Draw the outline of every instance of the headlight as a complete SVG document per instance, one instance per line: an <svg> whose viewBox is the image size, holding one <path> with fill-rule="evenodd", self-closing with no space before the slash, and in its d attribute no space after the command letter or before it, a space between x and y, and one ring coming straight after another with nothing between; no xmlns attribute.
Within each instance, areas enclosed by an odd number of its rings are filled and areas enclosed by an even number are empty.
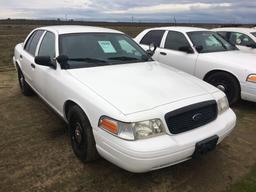
<svg viewBox="0 0 256 192"><path fill-rule="evenodd" d="M106 117L102 117L99 122L99 127L114 135L126 140L133 140L142 139L159 135L163 133L164 132L163 125L160 119L156 119L139 122L132 123L128 123L122 122Z"/></svg>
<svg viewBox="0 0 256 192"><path fill-rule="evenodd" d="M256 74L252 74L247 77L247 81L250 82L256 83Z"/></svg>
<svg viewBox="0 0 256 192"><path fill-rule="evenodd" d="M218 112L220 114L224 112L229 108L229 104L228 100L226 96L223 97L217 100Z"/></svg>

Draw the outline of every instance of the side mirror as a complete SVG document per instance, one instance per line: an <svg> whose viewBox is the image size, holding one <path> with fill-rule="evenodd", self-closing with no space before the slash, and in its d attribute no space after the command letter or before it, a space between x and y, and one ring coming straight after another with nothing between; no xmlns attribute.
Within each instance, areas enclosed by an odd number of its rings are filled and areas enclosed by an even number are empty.
<svg viewBox="0 0 256 192"><path fill-rule="evenodd" d="M60 65L62 69L68 69L69 68L68 61L69 60L68 56L64 55L59 55L56 59L57 61Z"/></svg>
<svg viewBox="0 0 256 192"><path fill-rule="evenodd" d="M146 51L148 55L153 56L157 47L156 46L154 43L152 43L149 45L149 49Z"/></svg>
<svg viewBox="0 0 256 192"><path fill-rule="evenodd" d="M55 69L56 69L56 66L52 61L50 57L51 56L36 56L34 60L35 63L39 65L51 67Z"/></svg>
<svg viewBox="0 0 256 192"><path fill-rule="evenodd" d="M194 53L194 50L189 46L182 46L184 47L180 47L179 50L186 53L190 54Z"/></svg>
<svg viewBox="0 0 256 192"><path fill-rule="evenodd" d="M201 46L195 46L195 49L199 52L197 53L201 53L203 49L203 46L199 45Z"/></svg>

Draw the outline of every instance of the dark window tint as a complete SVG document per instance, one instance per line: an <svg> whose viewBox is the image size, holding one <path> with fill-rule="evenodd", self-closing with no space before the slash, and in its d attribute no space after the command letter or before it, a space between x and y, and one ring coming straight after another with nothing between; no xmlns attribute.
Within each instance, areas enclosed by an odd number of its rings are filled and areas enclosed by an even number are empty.
<svg viewBox="0 0 256 192"><path fill-rule="evenodd" d="M24 47L24 48L28 53L29 49L29 45L30 45L33 38L36 32L35 32L31 34L26 42L25 46Z"/></svg>
<svg viewBox="0 0 256 192"><path fill-rule="evenodd" d="M26 45L25 46L25 50L31 54L31 55L35 56L35 54L36 48L41 37L44 31L40 30L36 31L35 31L29 39Z"/></svg>
<svg viewBox="0 0 256 192"><path fill-rule="evenodd" d="M159 47L163 36L165 32L164 30L152 30L154 31L149 31L142 39L140 42L142 44L147 45L151 45L149 44L153 43L158 47Z"/></svg>
<svg viewBox="0 0 256 192"><path fill-rule="evenodd" d="M221 31L216 33L220 34L219 35L227 41L230 41L230 32L223 32Z"/></svg>
<svg viewBox="0 0 256 192"><path fill-rule="evenodd" d="M47 32L43 38L42 42L39 49L38 55L41 56L49 56L53 59L55 56L55 35L53 33L49 32Z"/></svg>
<svg viewBox="0 0 256 192"><path fill-rule="evenodd" d="M181 48L190 46L185 36L183 36L185 35L179 32L171 31L169 31L167 36L165 44L165 48L168 49L180 51L181 49Z"/></svg>
<svg viewBox="0 0 256 192"><path fill-rule="evenodd" d="M230 42L233 44L240 46L249 46L255 44L253 40L247 35L242 33L236 32L232 32L230 38Z"/></svg>

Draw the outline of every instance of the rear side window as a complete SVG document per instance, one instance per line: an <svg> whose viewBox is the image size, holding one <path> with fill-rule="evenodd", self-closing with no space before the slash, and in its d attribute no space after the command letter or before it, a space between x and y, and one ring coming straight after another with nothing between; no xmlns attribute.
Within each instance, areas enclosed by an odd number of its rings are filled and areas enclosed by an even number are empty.
<svg viewBox="0 0 256 192"><path fill-rule="evenodd" d="M52 60L55 56L55 35L53 33L49 32L47 32L43 38L43 39L40 46L38 54L38 56L50 56Z"/></svg>
<svg viewBox="0 0 256 192"><path fill-rule="evenodd" d="M164 48L174 50L181 51L181 48L186 47L190 47L190 45L186 38L182 33L174 31L169 31L167 36Z"/></svg>
<svg viewBox="0 0 256 192"><path fill-rule="evenodd" d="M153 30L151 31L150 31L144 36L140 42L140 44L149 45L152 43L153 43L158 47L160 46L162 38L165 32L164 30Z"/></svg>
<svg viewBox="0 0 256 192"><path fill-rule="evenodd" d="M29 38L25 46L25 50L33 56L35 56L36 48L41 37L44 32L43 30L37 30L39 31L35 31Z"/></svg>

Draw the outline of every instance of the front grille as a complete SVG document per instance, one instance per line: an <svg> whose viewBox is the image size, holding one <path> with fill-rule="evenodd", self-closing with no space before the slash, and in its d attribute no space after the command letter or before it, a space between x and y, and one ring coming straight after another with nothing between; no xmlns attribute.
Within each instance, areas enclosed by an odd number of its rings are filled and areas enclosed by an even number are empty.
<svg viewBox="0 0 256 192"><path fill-rule="evenodd" d="M210 100L212 101L208 101L195 104L170 112L165 115L165 119L168 127L170 131L172 134L176 134L188 131L197 128L206 124L216 119L217 117L217 104L215 100Z"/></svg>

